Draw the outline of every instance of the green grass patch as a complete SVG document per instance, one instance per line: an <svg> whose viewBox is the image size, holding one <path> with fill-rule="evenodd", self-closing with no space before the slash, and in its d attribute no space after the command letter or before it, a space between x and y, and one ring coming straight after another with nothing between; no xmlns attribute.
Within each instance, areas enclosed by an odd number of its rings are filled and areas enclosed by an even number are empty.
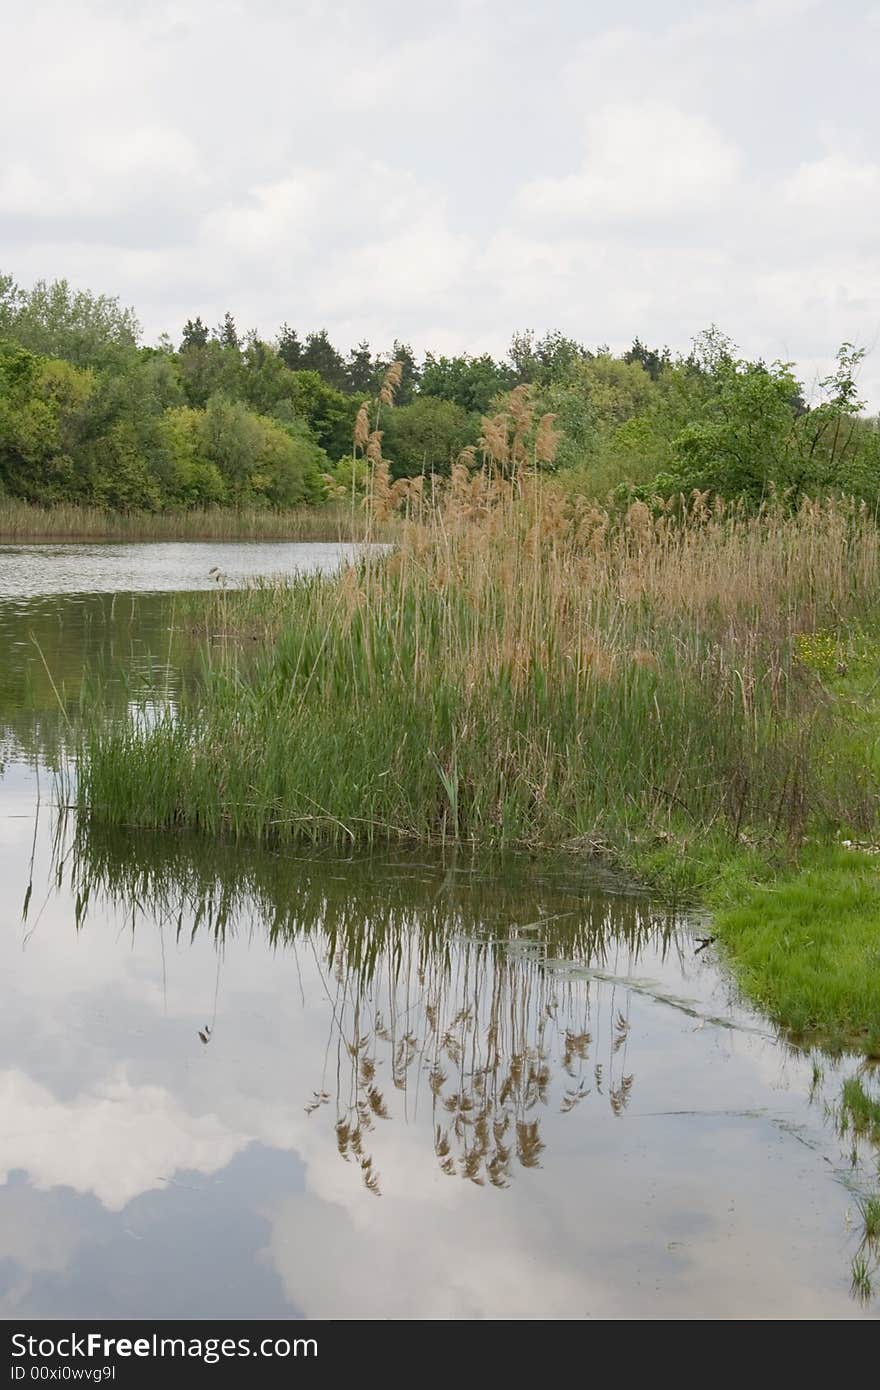
<svg viewBox="0 0 880 1390"><path fill-rule="evenodd" d="M841 1123L844 1128L851 1128L856 1135L869 1137L873 1142L880 1143L880 1103L869 1094L858 1077L851 1077L844 1083L840 1108ZM880 1234L880 1199L875 1199L877 1203L875 1214L878 1218L876 1231Z"/></svg>
<svg viewBox="0 0 880 1390"><path fill-rule="evenodd" d="M805 849L801 867L779 873L768 881L756 881L748 871L747 860L707 897L714 910L715 929L744 992L775 1021L796 1035L813 1037L838 1046L857 1045L871 1055L880 1055L880 869L873 855L830 848Z"/></svg>

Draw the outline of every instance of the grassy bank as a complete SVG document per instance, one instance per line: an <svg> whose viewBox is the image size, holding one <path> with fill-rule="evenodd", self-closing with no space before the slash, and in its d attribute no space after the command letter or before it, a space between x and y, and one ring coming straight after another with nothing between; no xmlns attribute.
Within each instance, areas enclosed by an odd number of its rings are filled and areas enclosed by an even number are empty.
<svg viewBox="0 0 880 1390"><path fill-rule="evenodd" d="M284 510L249 508L219 508L161 512L131 511L123 512L65 503L42 507L8 498L0 498L0 542L136 540L275 540L330 541L362 538L367 527L361 512L352 513L351 505L340 504Z"/></svg>
<svg viewBox="0 0 880 1390"><path fill-rule="evenodd" d="M208 624L216 629L203 685L149 729L98 722L85 736L79 794L83 810L107 823L155 827L190 826L212 834L357 843L385 838L562 847L601 852L681 895L710 897L726 949L742 983L782 1025L875 1049L880 1039L880 980L873 929L876 876L870 854L821 857L840 838L873 841L880 801L873 723L874 615L880 593L880 535L869 514L841 503L805 503L796 514L772 506L755 517L696 499L686 512L652 511L639 502L619 517L530 479L519 487L458 468L440 505L424 506L417 486L395 497L408 513L395 554L334 577L216 597Z"/></svg>
<svg viewBox="0 0 880 1390"><path fill-rule="evenodd" d="M874 852L843 846L830 831L792 846L770 835L746 843L719 832L706 839L682 829L658 846L656 835L644 835L614 849L617 861L644 881L683 896L679 900L709 909L710 922L706 929L733 970L744 995L781 1026L795 1041L862 1052L880 1058L880 876Z"/></svg>

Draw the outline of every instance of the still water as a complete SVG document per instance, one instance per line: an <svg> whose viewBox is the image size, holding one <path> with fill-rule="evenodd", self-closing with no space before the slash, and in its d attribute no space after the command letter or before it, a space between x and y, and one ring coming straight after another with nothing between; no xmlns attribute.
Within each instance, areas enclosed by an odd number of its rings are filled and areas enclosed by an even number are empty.
<svg viewBox="0 0 880 1390"><path fill-rule="evenodd" d="M699 931L590 865L511 856L500 861L400 852L350 858L210 845L193 838L106 832L77 824L53 805L53 768L63 756L67 725L88 695L91 671L118 682L120 703L160 681L166 691L185 662L172 590L209 586L213 567L233 578L340 562L338 547L213 545L35 546L0 549L0 1305L8 1317L857 1318L879 1311L851 1294L851 1262L858 1249L857 1199L877 1159L836 1134L832 1107L857 1063L795 1053L743 1004Z"/></svg>
<svg viewBox="0 0 880 1390"><path fill-rule="evenodd" d="M204 590L216 587L218 580L235 587L255 578L290 574L297 570L332 570L357 547L335 543L258 542L224 543L208 542L173 542L0 545L0 597L20 598L50 594L97 592L116 594L143 592Z"/></svg>

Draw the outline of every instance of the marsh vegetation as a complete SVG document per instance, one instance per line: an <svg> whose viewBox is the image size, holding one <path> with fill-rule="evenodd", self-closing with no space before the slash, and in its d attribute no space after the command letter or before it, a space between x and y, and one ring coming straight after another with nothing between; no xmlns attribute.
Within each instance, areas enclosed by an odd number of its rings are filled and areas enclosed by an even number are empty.
<svg viewBox="0 0 880 1390"><path fill-rule="evenodd" d="M115 824L196 828L214 835L354 844L409 840L572 848L605 855L680 894L710 893L723 938L745 986L777 1020L797 1031L876 1048L880 997L874 927L875 861L853 845L874 843L879 788L871 722L876 652L873 626L880 584L880 536L871 512L856 502L771 499L756 509L704 494L608 510L544 477L537 464L554 449L554 425L521 392L509 416L484 421L482 468L456 463L447 484L393 479L381 452L381 434L364 417L356 444L369 464L368 514L380 523L399 515L397 545L387 558L369 554L340 576L220 594L199 618L212 635L203 680L149 725L98 721L85 734L78 796L83 813Z"/></svg>
<svg viewBox="0 0 880 1390"><path fill-rule="evenodd" d="M290 540L311 541L362 540L368 530L364 516L332 500L321 507L275 508L217 506L174 511L112 510L101 507L61 502L43 506L0 496L0 543L17 544L47 541L66 542L87 541Z"/></svg>
<svg viewBox="0 0 880 1390"><path fill-rule="evenodd" d="M874 932L878 814L877 713L880 432L858 396L860 351L844 343L829 374L809 394L787 364L747 360L714 328L685 357L636 341L620 356L558 335L516 334L506 358L376 353L364 343L344 357L321 331L301 339L286 326L272 345L239 332L230 314L215 331L191 318L179 346L140 347L135 318L111 299L75 294L63 282L24 291L5 279L1 294L0 518L14 534L206 535L338 535L395 541L390 557L368 552L347 572L195 601L184 621L207 639L203 671L172 704L152 701L150 722L95 719L84 729L77 797L83 813L112 823L195 828L219 836L359 844L390 840L570 848L603 855L674 894L708 902L741 984L773 1017L795 1032L877 1051L880 987Z"/></svg>

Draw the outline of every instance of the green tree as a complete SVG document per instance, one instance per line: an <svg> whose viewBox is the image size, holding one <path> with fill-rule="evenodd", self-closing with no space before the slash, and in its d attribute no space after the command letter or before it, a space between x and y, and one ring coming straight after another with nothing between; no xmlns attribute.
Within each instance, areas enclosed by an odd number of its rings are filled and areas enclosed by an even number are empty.
<svg viewBox="0 0 880 1390"><path fill-rule="evenodd" d="M97 457L91 452L96 466L92 469L88 498L99 505L116 510L138 510L159 511L166 500L160 479L143 447L143 434L136 421L131 418L120 417L112 422L100 441L100 452ZM84 458L89 459L89 451L85 451Z"/></svg>
<svg viewBox="0 0 880 1390"><path fill-rule="evenodd" d="M653 349L646 347L637 336L631 346L623 356L623 361L628 364L638 363L654 381L659 380L661 374L671 366L672 362L671 352L669 348Z"/></svg>
<svg viewBox="0 0 880 1390"><path fill-rule="evenodd" d="M209 330L199 316L194 319L188 319L184 326L180 350L185 351L191 348L205 348L209 339Z"/></svg>
<svg viewBox="0 0 880 1390"><path fill-rule="evenodd" d="M276 350L279 357L286 367L292 370L299 370L302 366L303 346L295 330L286 323L283 325L276 341Z"/></svg>
<svg viewBox="0 0 880 1390"><path fill-rule="evenodd" d="M508 356L516 382L544 386L570 379L579 364L593 355L577 341L557 332L550 332L538 339L531 329L513 336L508 352Z"/></svg>
<svg viewBox="0 0 880 1390"><path fill-rule="evenodd" d="M232 500L236 502L243 501L249 489L250 481L261 446L263 438L257 417L240 402L217 392L209 398L200 422L200 442L203 456L217 468Z"/></svg>
<svg viewBox="0 0 880 1390"><path fill-rule="evenodd" d="M165 451L170 465L167 487L168 498L176 505L184 507L203 505L220 505L228 501L228 490L218 467L207 457L202 428L203 413L188 406L181 406L167 410L163 415L160 428Z"/></svg>
<svg viewBox="0 0 880 1390"><path fill-rule="evenodd" d="M24 291L20 289L10 275L0 272L0 338L7 338L12 339L14 335L13 329L24 295Z"/></svg>
<svg viewBox="0 0 880 1390"><path fill-rule="evenodd" d="M538 389L537 409L554 413L562 437L554 459L556 468L583 468L600 478L603 488L607 482L608 451L617 430L625 422L645 412L649 405L655 388L649 376L639 364L629 364L606 353L573 360L565 380L553 381Z"/></svg>
<svg viewBox="0 0 880 1390"><path fill-rule="evenodd" d="M197 455L213 465L223 480L229 500L238 504L261 500L274 505L294 505L310 500L319 500L322 489L321 474L326 468L326 457L301 426L284 424L252 413L240 402L215 394L198 422Z"/></svg>
<svg viewBox="0 0 880 1390"><path fill-rule="evenodd" d="M252 333L248 338L241 356L241 370L239 378L239 390L242 397L252 409L260 413L271 414L281 401L289 399L294 388L293 380L294 376L275 349Z"/></svg>
<svg viewBox="0 0 880 1390"><path fill-rule="evenodd" d="M241 397L243 390L243 372L241 354L236 350L225 348L215 339L210 339L204 347L193 345L178 353L180 376L187 402L196 407L205 408L210 397L219 393L233 399Z"/></svg>
<svg viewBox="0 0 880 1390"><path fill-rule="evenodd" d="M230 312L226 311L223 321L218 327L214 335L223 348L240 351L241 343L234 319Z"/></svg>
<svg viewBox="0 0 880 1390"><path fill-rule="evenodd" d="M329 469L328 457L315 443L307 427L301 422L286 424L259 416L262 440L251 479L251 487L255 496L275 506L286 507L318 503L324 500L326 492L323 476Z"/></svg>
<svg viewBox="0 0 880 1390"><path fill-rule="evenodd" d="M651 401L654 389L651 377L640 363L630 363L607 354L599 354L581 363L576 367L572 383L574 391L581 393L588 407L594 428L601 431L612 429L644 411Z"/></svg>
<svg viewBox="0 0 880 1390"><path fill-rule="evenodd" d="M308 425L318 443L333 461L350 453L353 427L359 401L332 388L317 372L303 370L289 373L288 383L290 396L274 408L273 415L282 420L298 420Z"/></svg>
<svg viewBox="0 0 880 1390"><path fill-rule="evenodd" d="M307 336L300 364L302 370L317 372L328 385L339 391L344 391L348 383L345 362L330 341L326 330L322 329L316 332L311 332Z"/></svg>
<svg viewBox="0 0 880 1390"><path fill-rule="evenodd" d="M475 444L479 433L479 416L469 414L455 403L429 396L420 396L407 405L398 406L383 417L384 432L383 451L391 461L392 475L396 477L414 476L420 473L448 472L450 464L467 444Z"/></svg>
<svg viewBox="0 0 880 1390"><path fill-rule="evenodd" d="M488 354L477 357L461 356L450 358L428 354L422 369L420 387L421 394L452 402L468 413L485 414L489 411L495 398L516 384L513 369L498 363Z"/></svg>
<svg viewBox="0 0 880 1390"><path fill-rule="evenodd" d="M39 279L29 291L21 290L6 276L0 282L0 331L30 351L40 355L64 358L78 366L91 367L118 366L137 345L141 328L132 309L121 306L118 298L72 289L68 281L61 279L50 283Z"/></svg>
<svg viewBox="0 0 880 1390"><path fill-rule="evenodd" d="M866 403L860 398L857 377L866 351L846 342L838 349L834 370L818 384L823 398L812 410L805 407L799 385L789 403L796 420L794 431L798 445L797 459L789 485L797 496L803 490L845 489L875 499L880 482L876 474L878 432L861 416Z"/></svg>
<svg viewBox="0 0 880 1390"><path fill-rule="evenodd" d="M799 469L799 450L794 428L799 385L788 363L765 364L734 358L732 345L713 329L697 340L694 356L696 367L703 374L707 387L701 412L673 441L674 463L670 477L657 480L665 491L711 490L725 496L760 500L771 486L789 488Z"/></svg>
<svg viewBox="0 0 880 1390"><path fill-rule="evenodd" d="M61 360L41 358L13 344L0 342L0 485L5 492L28 501L46 503L79 497L83 491L82 481L78 476L75 458L88 405L97 385L94 373Z"/></svg>
<svg viewBox="0 0 880 1390"><path fill-rule="evenodd" d="M379 366L372 354L369 343L364 340L349 352L346 367L347 388L353 393L365 396L371 395L375 393L380 372Z"/></svg>
<svg viewBox="0 0 880 1390"><path fill-rule="evenodd" d="M401 378L395 394L395 401L398 406L408 405L417 393L420 385L421 372L410 344L395 339L389 361L377 364L380 373L392 362L400 362L402 367Z"/></svg>

